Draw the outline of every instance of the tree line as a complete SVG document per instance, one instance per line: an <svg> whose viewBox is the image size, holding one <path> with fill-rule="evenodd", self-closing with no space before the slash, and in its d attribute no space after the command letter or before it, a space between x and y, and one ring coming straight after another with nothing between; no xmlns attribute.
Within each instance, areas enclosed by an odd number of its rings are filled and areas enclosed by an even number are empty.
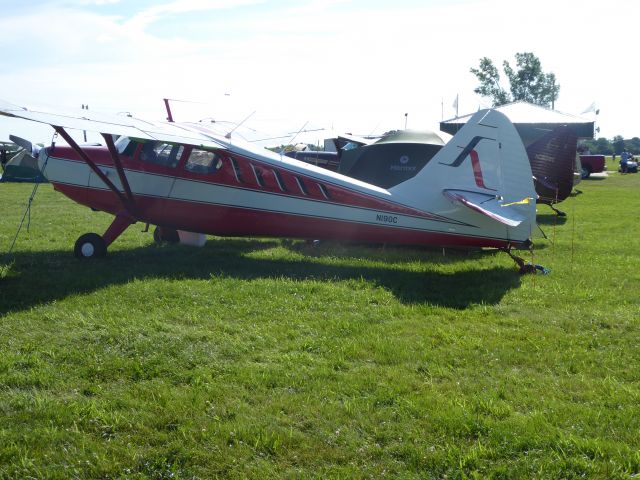
<svg viewBox="0 0 640 480"><path fill-rule="evenodd" d="M583 151L587 151L593 154L614 155L620 155L623 150L626 150L635 155L640 153L640 138L636 137L629 139L625 139L621 136L615 136L612 140L601 138L591 140L581 141L580 146Z"/></svg>
<svg viewBox="0 0 640 480"><path fill-rule="evenodd" d="M479 67L469 69L475 75L479 83L474 92L491 100L494 107L521 100L553 109L554 104L558 97L560 88L553 73L545 73L537 56L530 52L524 52L515 54L517 68L513 68L509 62L504 60L502 66L509 85L507 89L503 84L499 70L488 57L480 58ZM579 145L579 150L596 154L619 155L624 149L634 154L640 154L640 138L625 139L621 136L616 136L611 140L603 138L581 141Z"/></svg>

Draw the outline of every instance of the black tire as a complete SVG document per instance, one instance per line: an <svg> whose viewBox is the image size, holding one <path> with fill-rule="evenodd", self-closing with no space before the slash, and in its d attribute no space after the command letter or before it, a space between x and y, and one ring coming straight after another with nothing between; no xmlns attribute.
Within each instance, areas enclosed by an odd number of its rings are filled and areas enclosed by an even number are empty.
<svg viewBox="0 0 640 480"><path fill-rule="evenodd" d="M95 233L88 233L79 237L74 246L74 254L78 259L100 258L105 257L107 252L107 247L103 238L99 235Z"/></svg>
<svg viewBox="0 0 640 480"><path fill-rule="evenodd" d="M587 167L583 167L585 166L581 167L581 177L582 179L586 179L590 177L591 173L590 169Z"/></svg>
<svg viewBox="0 0 640 480"><path fill-rule="evenodd" d="M154 241L159 244L163 242L174 243L179 243L179 236L177 230L165 227L157 226L154 230L153 235Z"/></svg>

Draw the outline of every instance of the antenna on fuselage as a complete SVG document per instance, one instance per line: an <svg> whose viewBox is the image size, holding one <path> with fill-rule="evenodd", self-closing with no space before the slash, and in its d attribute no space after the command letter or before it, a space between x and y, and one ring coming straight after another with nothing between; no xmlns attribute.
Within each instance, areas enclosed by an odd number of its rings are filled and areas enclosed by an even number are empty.
<svg viewBox="0 0 640 480"><path fill-rule="evenodd" d="M165 98L163 99L167 113L167 121L171 123L174 123L174 119L172 113L169 102L171 101L183 103L198 104L205 104L204 102L176 99Z"/></svg>
<svg viewBox="0 0 640 480"><path fill-rule="evenodd" d="M83 130L83 135L84 141L86 144L87 140L87 137L86 130ZM84 110L88 110L89 108L88 103L87 105L83 104L82 103L81 109Z"/></svg>
<svg viewBox="0 0 640 480"><path fill-rule="evenodd" d="M230 139L233 132L241 126L252 116L257 112L255 111L254 111L246 117L239 123L230 131L226 134L225 133L225 138Z"/></svg>

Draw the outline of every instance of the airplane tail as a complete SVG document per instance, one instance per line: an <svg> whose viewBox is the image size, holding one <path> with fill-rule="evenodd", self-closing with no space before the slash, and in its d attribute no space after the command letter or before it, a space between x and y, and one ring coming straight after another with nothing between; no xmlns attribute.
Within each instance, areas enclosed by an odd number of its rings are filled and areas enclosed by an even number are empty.
<svg viewBox="0 0 640 480"><path fill-rule="evenodd" d="M559 126L527 147L527 152L529 157L536 190L539 196L538 202L550 204L561 202L569 196L573 188L574 182L574 167L576 162L577 136L575 132L567 126Z"/></svg>
<svg viewBox="0 0 640 480"><path fill-rule="evenodd" d="M469 225L470 231L482 229L482 235L491 235L515 244L528 242L535 225L535 203L536 197L530 163L520 137L512 123L502 114L494 110L483 110L476 113L456 135L438 152L416 176L390 189L390 193L409 200L415 208L426 205L433 206L441 212Z"/></svg>

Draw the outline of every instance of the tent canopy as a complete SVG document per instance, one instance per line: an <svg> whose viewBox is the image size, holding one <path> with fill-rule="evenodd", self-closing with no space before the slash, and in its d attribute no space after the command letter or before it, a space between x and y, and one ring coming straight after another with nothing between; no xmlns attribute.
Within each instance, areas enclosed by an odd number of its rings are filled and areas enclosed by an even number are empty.
<svg viewBox="0 0 640 480"><path fill-rule="evenodd" d="M523 101L519 101L496 107L496 110L506 115L516 128L526 147L557 127L565 125L572 129L579 139L592 139L594 135L594 121L590 121L578 116L567 114ZM473 114L440 122L440 130L453 135L471 118Z"/></svg>

